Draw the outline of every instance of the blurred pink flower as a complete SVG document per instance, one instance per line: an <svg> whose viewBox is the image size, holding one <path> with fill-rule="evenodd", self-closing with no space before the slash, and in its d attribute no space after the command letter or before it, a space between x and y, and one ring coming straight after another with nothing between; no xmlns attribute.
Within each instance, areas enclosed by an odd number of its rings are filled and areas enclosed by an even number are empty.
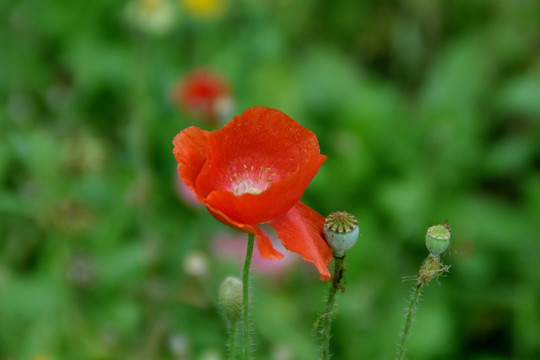
<svg viewBox="0 0 540 360"><path fill-rule="evenodd" d="M270 276L276 276L281 274L287 269L297 262L297 256L285 249L281 242L275 236L269 235L273 247L284 255L284 258L279 261L275 261L263 258L257 250L253 252L251 267L256 272ZM235 234L220 233L213 238L212 245L212 250L214 254L220 258L227 258L236 262L239 264L243 264L246 252L247 240L245 234L233 235Z"/></svg>

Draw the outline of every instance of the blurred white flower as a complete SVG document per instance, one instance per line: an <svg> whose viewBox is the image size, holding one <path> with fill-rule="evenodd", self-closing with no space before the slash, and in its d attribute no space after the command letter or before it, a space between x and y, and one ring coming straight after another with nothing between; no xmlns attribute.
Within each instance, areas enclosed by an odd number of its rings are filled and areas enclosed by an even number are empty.
<svg viewBox="0 0 540 360"><path fill-rule="evenodd" d="M157 35L162 35L171 30L176 21L177 17L176 8L169 0L132 0L127 5L125 11L125 16L130 23L140 29L149 33Z"/></svg>
<svg viewBox="0 0 540 360"><path fill-rule="evenodd" d="M169 336L168 343L169 349L174 359L181 360L186 360L190 358L190 345L189 340L185 334L179 333L174 333Z"/></svg>
<svg viewBox="0 0 540 360"><path fill-rule="evenodd" d="M194 277L199 278L205 277L208 273L208 259L203 253L199 252L191 252L185 257L183 265L185 272L190 275Z"/></svg>

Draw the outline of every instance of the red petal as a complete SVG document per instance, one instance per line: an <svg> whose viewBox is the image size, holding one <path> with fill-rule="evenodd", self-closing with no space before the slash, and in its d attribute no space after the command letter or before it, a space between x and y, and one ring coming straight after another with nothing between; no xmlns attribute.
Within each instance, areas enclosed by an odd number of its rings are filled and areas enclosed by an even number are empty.
<svg viewBox="0 0 540 360"><path fill-rule="evenodd" d="M300 202L287 213L269 224L276 230L278 237L287 249L293 252L300 254L305 260L313 263L319 271L321 280L330 280L331 276L327 266L332 259L332 252L325 240L323 236L324 217Z"/></svg>
<svg viewBox="0 0 540 360"><path fill-rule="evenodd" d="M311 158L302 163L296 171L280 181L274 183L265 191L258 195L248 194L248 193L238 196L228 191L212 191L204 201L208 206L214 209L218 209L234 221L255 226L259 224L268 222L282 215L292 208L296 204L326 158L326 156L320 155Z"/></svg>
<svg viewBox="0 0 540 360"><path fill-rule="evenodd" d="M214 190L230 190L231 178L235 172L241 172L245 166L257 168L269 168L276 173L275 182L287 176L296 171L301 163L312 157L321 156L318 142L315 134L278 110L261 107L253 107L245 111L241 116L237 116L221 129L212 132L209 137L208 144L208 160L201 172L201 177L197 184L202 194L208 194Z"/></svg>
<svg viewBox="0 0 540 360"><path fill-rule="evenodd" d="M196 190L196 180L207 159L206 155L208 146L208 138L209 132L205 131L193 126L191 126L177 134L173 140L174 150L173 148L173 153L178 164L178 172L179 176L186 186L188 186L196 195L198 199L202 202L201 198Z"/></svg>
<svg viewBox="0 0 540 360"><path fill-rule="evenodd" d="M240 223L234 221L229 218L218 210L208 207L209 212L219 221L232 227L244 232L254 234L257 245L258 250L260 254L263 258L270 259L280 259L284 257L281 253L273 248L271 241L258 227L254 226L247 225Z"/></svg>
<svg viewBox="0 0 540 360"><path fill-rule="evenodd" d="M208 140L208 158L197 180L196 186L200 195L205 198L206 205L220 211L236 222L254 226L271 220L282 215L298 202L304 191L326 158L320 151L317 139L314 133L303 127L280 111L261 107L255 107L245 111L241 116L235 118L222 129L211 133ZM256 171L261 168L267 169L273 175L271 185L257 196L249 193L238 196L231 193L231 188L234 177L252 169Z"/></svg>
<svg viewBox="0 0 540 360"><path fill-rule="evenodd" d="M278 259L282 259L284 256L273 247L270 239L257 227L255 227L255 231L257 247L260 255L264 258L274 260Z"/></svg>

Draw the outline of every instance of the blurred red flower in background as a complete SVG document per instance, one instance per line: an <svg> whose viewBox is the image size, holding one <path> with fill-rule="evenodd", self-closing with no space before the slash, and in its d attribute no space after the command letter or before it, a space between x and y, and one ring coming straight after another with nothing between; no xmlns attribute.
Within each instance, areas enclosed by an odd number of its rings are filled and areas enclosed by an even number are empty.
<svg viewBox="0 0 540 360"><path fill-rule="evenodd" d="M284 256L274 249L270 240L257 225L267 223L276 230L277 236L288 250L299 254L306 260L314 264L324 280L331 279L326 265L331 261L332 253L323 236L324 217L299 201L302 194L327 157L321 154L316 135L280 111L263 107L253 107L233 119L221 129L210 132L191 126L180 132L173 140L174 148L173 152L178 164L178 173L181 179L216 219L238 230L254 234L260 255L268 259L278 259Z"/></svg>
<svg viewBox="0 0 540 360"><path fill-rule="evenodd" d="M217 124L224 118L228 119L232 110L232 103L230 89L228 83L218 74L206 69L198 69L187 74L175 87L173 91L173 98L178 107L190 115L210 124Z"/></svg>

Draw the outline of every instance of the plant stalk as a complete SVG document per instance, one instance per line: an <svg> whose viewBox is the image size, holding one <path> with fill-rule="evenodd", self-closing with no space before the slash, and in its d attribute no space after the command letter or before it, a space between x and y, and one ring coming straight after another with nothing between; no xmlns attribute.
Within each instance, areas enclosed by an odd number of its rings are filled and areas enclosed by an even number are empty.
<svg viewBox="0 0 540 360"><path fill-rule="evenodd" d="M411 298L409 305L405 324L401 336L401 342L398 351L397 360L406 360L405 354L407 349L407 342L411 334L411 330L414 317L421 294L422 288L429 283L432 279L440 276L443 274L448 273L450 266L444 265L438 256L428 255L419 270L417 277L417 282L415 291Z"/></svg>
<svg viewBox="0 0 540 360"><path fill-rule="evenodd" d="M323 315L321 327L322 351L322 359L327 360L331 358L330 349L331 327L336 305L336 295L338 290L344 290L340 284L342 278L345 270L344 263L345 256L342 257L334 257L334 271L332 275L332 282L327 299L325 311Z"/></svg>
<svg viewBox="0 0 540 360"><path fill-rule="evenodd" d="M250 334L249 311L249 276L251 260L253 252L254 244L254 235L250 233L248 235L248 243L244 265L243 274L243 310L242 314L243 318L243 328L244 350L244 359L249 360L251 355L251 341Z"/></svg>
<svg viewBox="0 0 540 360"><path fill-rule="evenodd" d="M401 341L398 352L397 360L404 360L407 347L407 342L410 336L412 324L417 305L420 298L420 296L423 285L422 283L418 283L414 294L411 299L408 309L406 321L401 336Z"/></svg>
<svg viewBox="0 0 540 360"><path fill-rule="evenodd" d="M238 321L235 321L230 323L229 330L230 332L229 337L229 341L228 345L229 349L229 359L231 360L235 360L236 358L236 337Z"/></svg>

